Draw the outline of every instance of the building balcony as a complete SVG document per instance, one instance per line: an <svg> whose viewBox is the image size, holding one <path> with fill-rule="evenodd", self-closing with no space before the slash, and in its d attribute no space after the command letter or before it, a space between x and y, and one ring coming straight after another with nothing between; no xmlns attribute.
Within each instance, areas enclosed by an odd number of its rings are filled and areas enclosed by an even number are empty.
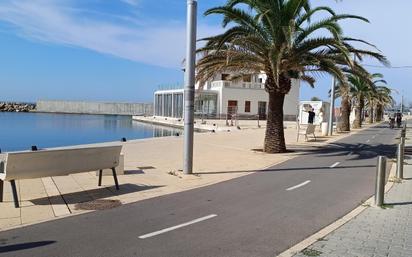
<svg viewBox="0 0 412 257"><path fill-rule="evenodd" d="M222 81L213 81L211 84L211 88L218 87L234 88L253 89L264 89L264 85L263 83L253 82L246 82L230 81L226 81L220 80Z"/></svg>

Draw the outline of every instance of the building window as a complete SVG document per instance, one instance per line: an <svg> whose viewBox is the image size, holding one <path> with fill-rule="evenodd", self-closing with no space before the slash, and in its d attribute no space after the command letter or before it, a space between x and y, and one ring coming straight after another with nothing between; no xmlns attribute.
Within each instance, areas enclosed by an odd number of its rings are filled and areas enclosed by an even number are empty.
<svg viewBox="0 0 412 257"><path fill-rule="evenodd" d="M246 113L250 113L251 107L251 102L249 101L245 101L245 111Z"/></svg>
<svg viewBox="0 0 412 257"><path fill-rule="evenodd" d="M231 75L228 74L223 74L222 73L221 78L223 81L228 81L229 80L229 76Z"/></svg>
<svg viewBox="0 0 412 257"><path fill-rule="evenodd" d="M259 119L266 119L266 102L262 101L259 101L258 104L258 111Z"/></svg>

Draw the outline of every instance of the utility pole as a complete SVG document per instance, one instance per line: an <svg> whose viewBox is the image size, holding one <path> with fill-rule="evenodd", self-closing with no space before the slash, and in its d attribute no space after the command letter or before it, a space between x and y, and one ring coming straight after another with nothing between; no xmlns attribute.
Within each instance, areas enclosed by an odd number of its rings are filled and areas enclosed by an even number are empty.
<svg viewBox="0 0 412 257"><path fill-rule="evenodd" d="M331 97L330 100L331 101L330 105L329 122L329 126L328 131L329 129L329 135L332 136L333 134L333 120L334 116L335 100L335 78L336 77L332 76Z"/></svg>
<svg viewBox="0 0 412 257"><path fill-rule="evenodd" d="M404 98L403 91L402 89L401 100L400 112L403 113Z"/></svg>
<svg viewBox="0 0 412 257"><path fill-rule="evenodd" d="M186 60L185 77L184 100L184 161L183 170L184 174L192 174L193 170L193 150L194 128L194 115L195 81L195 67L196 61L195 57L196 45L197 17L197 0L187 0L187 29Z"/></svg>

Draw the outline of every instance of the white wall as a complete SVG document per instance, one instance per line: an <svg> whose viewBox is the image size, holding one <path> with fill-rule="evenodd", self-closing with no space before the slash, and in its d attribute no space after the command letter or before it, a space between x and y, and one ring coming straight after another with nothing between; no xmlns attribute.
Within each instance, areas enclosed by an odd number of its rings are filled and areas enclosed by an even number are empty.
<svg viewBox="0 0 412 257"><path fill-rule="evenodd" d="M253 115L258 114L258 102L263 101L267 103L266 106L268 106L269 97L267 92L263 89L253 89L235 88L225 87L223 88L215 88L219 90L219 96L223 96L220 99L220 113L226 114L227 110L228 102L230 100L238 101L238 114ZM290 93L285 97L284 108L284 115L297 115L297 112L299 103L300 85L300 81L296 80L292 80L292 87ZM251 109L250 113L245 113L245 101L251 101Z"/></svg>

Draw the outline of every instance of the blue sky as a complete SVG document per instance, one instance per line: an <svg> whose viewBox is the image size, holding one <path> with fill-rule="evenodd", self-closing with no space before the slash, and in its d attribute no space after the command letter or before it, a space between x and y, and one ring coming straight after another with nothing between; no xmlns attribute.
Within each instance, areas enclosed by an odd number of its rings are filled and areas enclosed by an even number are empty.
<svg viewBox="0 0 412 257"><path fill-rule="evenodd" d="M159 86L182 84L183 78L180 66L185 50L185 32L186 0L0 0L0 81L1 95L0 100L35 101L39 99L58 99L146 102L152 101L152 93ZM345 0L336 2L331 0L316 0L321 5L331 5L338 13L349 13L361 15L370 19L371 23L349 22L343 24L347 35L365 39L375 44L387 55L393 66L401 66L412 65L412 54L410 48L412 44L412 35L407 27L410 22L407 18L412 8L412 2L403 0L392 0L389 5L388 0ZM226 0L199 0L199 16L198 33L199 37L215 34L221 31L219 17L205 17L201 14L208 8L222 4ZM408 96L409 82L412 78L412 69L390 69L370 68L372 72L382 72L391 86ZM318 78L316 90L303 85L300 98L307 99L316 96L326 99L331 79L327 76ZM377 65L367 59L365 63Z"/></svg>

